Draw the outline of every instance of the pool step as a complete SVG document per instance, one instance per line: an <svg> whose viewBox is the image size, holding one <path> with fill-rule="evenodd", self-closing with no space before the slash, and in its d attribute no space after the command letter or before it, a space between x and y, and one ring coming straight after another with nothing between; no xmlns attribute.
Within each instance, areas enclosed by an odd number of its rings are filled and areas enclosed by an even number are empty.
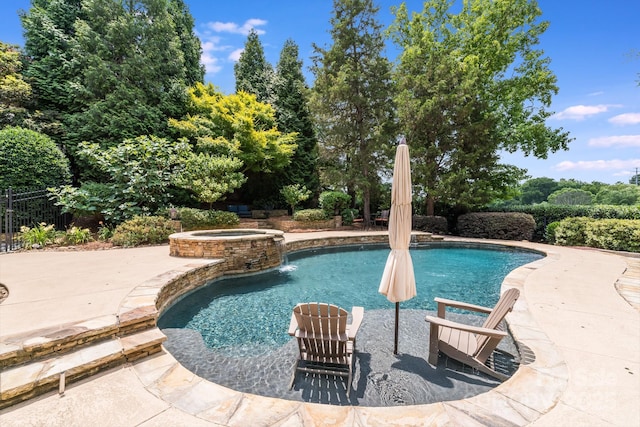
<svg viewBox="0 0 640 427"><path fill-rule="evenodd" d="M47 357L16 366L12 366L0 372L0 409L7 407L40 394L56 389L63 393L65 384L82 379L103 370L159 352L166 337L159 329L154 328L121 337L117 337L92 343L93 344L62 354L52 354Z"/></svg>

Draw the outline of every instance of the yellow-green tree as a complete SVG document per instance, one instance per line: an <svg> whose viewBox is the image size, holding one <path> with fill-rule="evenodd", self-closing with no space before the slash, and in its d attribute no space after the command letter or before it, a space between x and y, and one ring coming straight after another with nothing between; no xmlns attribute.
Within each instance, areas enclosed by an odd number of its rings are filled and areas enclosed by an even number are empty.
<svg viewBox="0 0 640 427"><path fill-rule="evenodd" d="M237 159L238 170L244 174L259 173L276 173L289 164L290 159L296 148L295 133L282 133L277 129L274 110L270 105L258 102L255 96L244 92L231 95L224 95L211 84L198 83L189 90L188 115L181 120L169 119L169 126L177 132L179 136L187 139L193 145L195 154L205 154L214 157L224 157L231 160ZM251 185L250 178L247 185Z"/></svg>
<svg viewBox="0 0 640 427"><path fill-rule="evenodd" d="M30 99L32 91L31 86L21 77L22 63L18 47L0 42L0 128L5 126L18 124L20 116L23 116L27 112L23 105Z"/></svg>

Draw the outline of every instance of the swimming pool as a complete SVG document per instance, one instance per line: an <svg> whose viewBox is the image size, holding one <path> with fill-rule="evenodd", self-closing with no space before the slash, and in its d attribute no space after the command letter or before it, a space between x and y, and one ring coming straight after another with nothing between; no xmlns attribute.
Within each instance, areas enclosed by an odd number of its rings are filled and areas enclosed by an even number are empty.
<svg viewBox="0 0 640 427"><path fill-rule="evenodd" d="M163 313L157 324L162 329L190 329L199 333L207 347L231 356L253 355L277 349L290 340L287 331L292 308L299 302L316 301L332 303L350 310L351 306L363 306L366 310L393 309L393 305L377 292L379 283L389 251L388 247L364 246L307 250L288 255L288 265L283 268L255 275L217 280L184 297ZM501 282L508 273L519 266L541 258L542 254L505 247L487 249L438 245L411 249L416 278L417 296L401 304L402 309L435 310L433 300L436 296L462 300L485 306L493 306L499 297Z"/></svg>

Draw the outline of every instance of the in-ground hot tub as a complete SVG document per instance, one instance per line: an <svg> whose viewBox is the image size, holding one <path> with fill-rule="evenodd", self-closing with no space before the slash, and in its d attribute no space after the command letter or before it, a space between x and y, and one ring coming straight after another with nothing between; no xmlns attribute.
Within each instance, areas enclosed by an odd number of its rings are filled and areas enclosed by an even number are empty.
<svg viewBox="0 0 640 427"><path fill-rule="evenodd" d="M284 233L279 230L245 229L225 229L223 230L204 230L176 233L169 236L170 248L170 255L179 257L206 258L222 259L227 264L225 270L229 272L238 272L257 271L280 266L284 252Z"/></svg>

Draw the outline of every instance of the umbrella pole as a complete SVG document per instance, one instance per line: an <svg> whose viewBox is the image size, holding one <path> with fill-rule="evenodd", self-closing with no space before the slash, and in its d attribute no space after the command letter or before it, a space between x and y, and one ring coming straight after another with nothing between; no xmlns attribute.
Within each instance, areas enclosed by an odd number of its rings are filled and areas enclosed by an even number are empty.
<svg viewBox="0 0 640 427"><path fill-rule="evenodd" d="M397 355L398 351L398 342L399 322L399 302L395 302L395 330L394 351L394 355Z"/></svg>

